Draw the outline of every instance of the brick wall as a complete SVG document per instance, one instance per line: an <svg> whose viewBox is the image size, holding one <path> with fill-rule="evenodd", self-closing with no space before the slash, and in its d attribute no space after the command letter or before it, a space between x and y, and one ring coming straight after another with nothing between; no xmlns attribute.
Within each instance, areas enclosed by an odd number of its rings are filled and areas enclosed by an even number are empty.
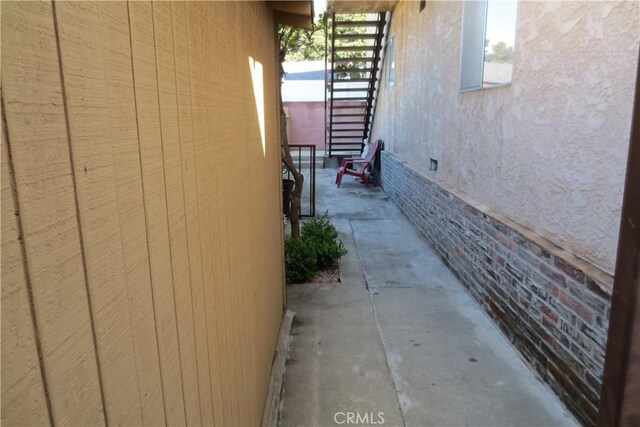
<svg viewBox="0 0 640 427"><path fill-rule="evenodd" d="M434 248L445 263L458 277L473 296L494 319L522 354L528 363L581 421L587 424L595 424L603 370L610 301L611 277L589 264L575 258L558 247L498 214L486 212L477 205L454 194L411 168L392 154L383 152L381 181L383 188Z"/></svg>

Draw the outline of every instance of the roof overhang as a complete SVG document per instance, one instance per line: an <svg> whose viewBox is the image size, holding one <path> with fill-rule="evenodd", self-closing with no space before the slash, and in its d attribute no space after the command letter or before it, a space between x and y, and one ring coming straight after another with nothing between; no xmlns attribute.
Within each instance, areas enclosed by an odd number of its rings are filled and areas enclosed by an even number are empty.
<svg viewBox="0 0 640 427"><path fill-rule="evenodd" d="M392 11L400 1L396 0L328 0L327 11L331 13L368 13Z"/></svg>
<svg viewBox="0 0 640 427"><path fill-rule="evenodd" d="M313 4L313 0L282 0L278 1L274 0L268 0L267 3L268 7L274 11L274 17L277 24L281 24L310 29L312 28L314 15Z"/></svg>

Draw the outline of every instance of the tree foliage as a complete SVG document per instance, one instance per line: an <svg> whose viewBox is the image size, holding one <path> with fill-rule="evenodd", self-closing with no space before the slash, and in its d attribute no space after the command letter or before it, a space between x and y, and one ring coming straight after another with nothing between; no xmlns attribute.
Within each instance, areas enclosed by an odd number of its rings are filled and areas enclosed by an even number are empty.
<svg viewBox="0 0 640 427"><path fill-rule="evenodd" d="M278 38L280 42L280 47L285 53L284 61L294 61L323 60L325 53L325 37L327 25L328 14L324 13L314 22L311 30L283 25L278 25Z"/></svg>
<svg viewBox="0 0 640 427"><path fill-rule="evenodd" d="M492 52L486 54L486 58L487 62L502 63L513 63L513 55L514 53L513 46L508 46L505 42L501 41L492 46ZM487 42L488 45L488 39Z"/></svg>
<svg viewBox="0 0 640 427"><path fill-rule="evenodd" d="M328 13L323 13L316 20L310 30L281 25L278 28L278 35L280 42L280 48L286 50L285 61L291 61L296 62L303 61L324 60L325 56L325 38L328 30ZM359 27L343 27L338 30L338 34L362 34L366 32L365 28ZM350 14L348 15L340 15L342 20L357 20L361 21L366 20L366 14ZM356 46L361 45L364 43L338 39L335 43L336 46ZM342 57L355 57L359 55L357 52L343 52Z"/></svg>

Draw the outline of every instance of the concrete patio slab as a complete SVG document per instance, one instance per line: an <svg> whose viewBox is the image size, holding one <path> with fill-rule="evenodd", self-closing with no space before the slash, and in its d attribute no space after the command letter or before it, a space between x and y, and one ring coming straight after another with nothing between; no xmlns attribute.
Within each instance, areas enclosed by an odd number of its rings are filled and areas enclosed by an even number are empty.
<svg viewBox="0 0 640 427"><path fill-rule="evenodd" d="M285 373L283 397L281 403L280 426L320 426L339 425L351 412L370 417L382 412L386 425L403 425L396 392L376 325L373 311L348 220L337 220L338 229L347 229L348 234L341 233L341 237L349 252L340 262L342 283L323 285L288 285L288 306L295 314L291 335L292 335Z"/></svg>
<svg viewBox="0 0 640 427"><path fill-rule="evenodd" d="M377 322L407 425L547 426L572 425L574 421L555 396L539 381L524 363L514 348L427 244L416 233L412 226L404 220L351 220L359 253L371 294ZM387 261L401 268L387 268Z"/></svg>
<svg viewBox="0 0 640 427"><path fill-rule="evenodd" d="M288 287L289 309L296 313L285 377L280 423L284 426L357 424L362 425L459 426L540 426L577 425L574 419L555 396L524 363L510 343L416 231L380 189L366 187L347 179L340 190L333 185L334 171L323 170L318 172L318 211L328 209L350 253L340 261L341 283L330 285L296 285ZM360 413L360 422L347 423L347 412ZM383 412L384 424L377 417L379 412Z"/></svg>

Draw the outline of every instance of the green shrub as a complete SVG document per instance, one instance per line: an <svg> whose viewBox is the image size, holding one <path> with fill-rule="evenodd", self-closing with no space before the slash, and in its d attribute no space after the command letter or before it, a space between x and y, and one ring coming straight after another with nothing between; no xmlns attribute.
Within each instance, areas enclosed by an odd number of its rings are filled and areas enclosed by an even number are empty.
<svg viewBox="0 0 640 427"><path fill-rule="evenodd" d="M301 229L301 239L297 240L289 237L285 238L285 257L286 277L287 283L298 283L310 281L318 270L324 269L334 264L342 256L348 253L339 239L337 229L329 222L328 211L309 222L305 222Z"/></svg>
<svg viewBox="0 0 640 427"><path fill-rule="evenodd" d="M315 276L317 259L313 248L304 240L287 237L285 240L285 257L286 279L288 283L294 283L307 282Z"/></svg>
<svg viewBox="0 0 640 427"><path fill-rule="evenodd" d="M301 239L312 249L315 254L316 260L316 268L323 269L332 265L342 256L346 254L347 250L339 239L337 230L329 220L328 212L325 212L312 220L303 224L301 231Z"/></svg>

